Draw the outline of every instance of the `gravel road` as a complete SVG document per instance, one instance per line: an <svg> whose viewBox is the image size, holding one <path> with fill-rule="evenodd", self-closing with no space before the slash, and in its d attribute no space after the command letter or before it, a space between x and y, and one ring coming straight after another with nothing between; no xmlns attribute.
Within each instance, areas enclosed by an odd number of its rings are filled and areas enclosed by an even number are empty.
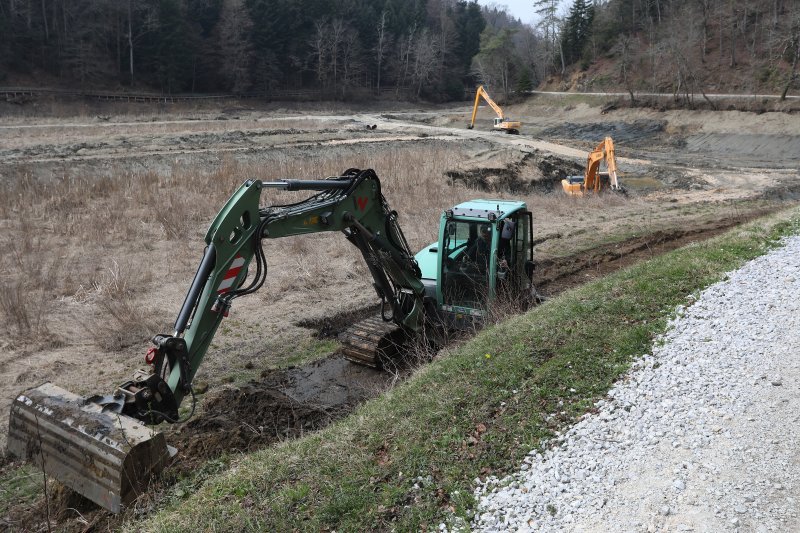
<svg viewBox="0 0 800 533"><path fill-rule="evenodd" d="M490 479L475 490L480 506L471 528L486 531L756 531L800 531L797 502L800 497L800 289L800 236L784 240L784 246L751 262L682 307L662 338L597 405L598 413L588 415L562 435L542 454L530 452L519 472L504 479Z"/></svg>

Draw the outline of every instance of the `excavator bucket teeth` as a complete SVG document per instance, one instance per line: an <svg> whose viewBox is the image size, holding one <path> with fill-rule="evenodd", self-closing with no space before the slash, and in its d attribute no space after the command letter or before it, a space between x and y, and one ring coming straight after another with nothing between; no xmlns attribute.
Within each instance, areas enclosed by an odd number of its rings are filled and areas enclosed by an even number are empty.
<svg viewBox="0 0 800 533"><path fill-rule="evenodd" d="M149 478L163 468L169 457L168 449L163 434L155 432L136 419L112 412L103 412L102 407L50 383L24 391L12 404L9 426L8 451L15 456L36 464L47 474L111 512L117 513L147 486Z"/></svg>

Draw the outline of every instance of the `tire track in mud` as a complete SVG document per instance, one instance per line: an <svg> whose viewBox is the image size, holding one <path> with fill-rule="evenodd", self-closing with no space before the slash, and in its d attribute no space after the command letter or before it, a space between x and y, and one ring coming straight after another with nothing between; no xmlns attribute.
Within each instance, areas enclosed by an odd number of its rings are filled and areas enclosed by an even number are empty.
<svg viewBox="0 0 800 533"><path fill-rule="evenodd" d="M613 272L666 253L694 242L703 241L723 233L732 228L782 209L779 207L755 211L730 218L725 218L693 227L660 230L614 243L599 246L564 257L543 259L537 263L533 283L544 296L554 297L564 291L603 277Z"/></svg>

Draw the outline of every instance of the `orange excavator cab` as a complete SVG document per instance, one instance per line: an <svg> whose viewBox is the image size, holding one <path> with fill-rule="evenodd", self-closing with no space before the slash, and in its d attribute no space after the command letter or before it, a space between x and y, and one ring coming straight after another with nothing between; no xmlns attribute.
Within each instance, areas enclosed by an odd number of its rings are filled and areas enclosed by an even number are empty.
<svg viewBox="0 0 800 533"><path fill-rule="evenodd" d="M581 196L589 192L598 193L607 188L613 191L622 191L617 178L617 169L615 159L613 141L611 137L607 137L588 155L587 164L584 176L569 176L562 180L562 187L565 193L574 196ZM598 171L602 161L606 162L607 172Z"/></svg>

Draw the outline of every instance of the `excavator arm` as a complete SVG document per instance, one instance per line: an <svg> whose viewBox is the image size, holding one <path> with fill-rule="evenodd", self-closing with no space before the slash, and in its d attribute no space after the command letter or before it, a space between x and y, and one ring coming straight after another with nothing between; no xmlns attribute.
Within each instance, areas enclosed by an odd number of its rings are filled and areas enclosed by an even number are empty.
<svg viewBox="0 0 800 533"><path fill-rule="evenodd" d="M591 190L595 192L599 192L601 188L601 182L599 169L600 163L605 160L607 168L609 180L609 185L612 190L618 190L620 187L618 183L613 141L611 137L605 137L603 141L590 153L588 157L584 180L584 186L585 190Z"/></svg>
<svg viewBox="0 0 800 533"><path fill-rule="evenodd" d="M421 328L424 290L419 269L396 221L397 214L390 210L381 192L380 182L374 171L350 169L340 177L323 180L287 180L275 182L246 181L219 212L207 233L205 253L176 321L173 334L156 336L154 361L156 372L169 369L169 376L164 378L174 396L175 404L166 420L171 422L176 418L178 405L191 388L191 383L223 318L227 315L234 299L258 291L266 278L267 266L260 240L324 232L340 232L359 249L372 275L376 291L383 303L390 307L392 320L407 330L416 331ZM265 189L318 191L315 195L298 203L258 209L260 194ZM159 423L162 410L138 409L127 414L151 423ZM242 287L250 270L255 270L248 286Z"/></svg>
<svg viewBox="0 0 800 533"><path fill-rule="evenodd" d="M424 322L423 309L424 291L420 271L397 222L397 214L390 210L382 194L379 179L373 170L350 169L341 176L320 180L285 180L274 182L246 181L217 214L206 235L204 254L176 320L173 333L156 335L146 359L152 370L121 385L111 395L82 398L48 383L22 393L12 405L8 446L10 453L35 463L68 486L115 513L144 486L151 475L163 467L169 455L163 435L143 427L164 422L180 422L179 407L186 396L191 395L194 412L193 380L216 332L235 299L257 291L267 276L267 264L261 240L320 232L339 231L358 248L368 265L377 294L392 314L384 317L410 332L420 331ZM293 204L259 208L261 193L267 188L291 191L304 190L316 191L310 198Z"/></svg>

